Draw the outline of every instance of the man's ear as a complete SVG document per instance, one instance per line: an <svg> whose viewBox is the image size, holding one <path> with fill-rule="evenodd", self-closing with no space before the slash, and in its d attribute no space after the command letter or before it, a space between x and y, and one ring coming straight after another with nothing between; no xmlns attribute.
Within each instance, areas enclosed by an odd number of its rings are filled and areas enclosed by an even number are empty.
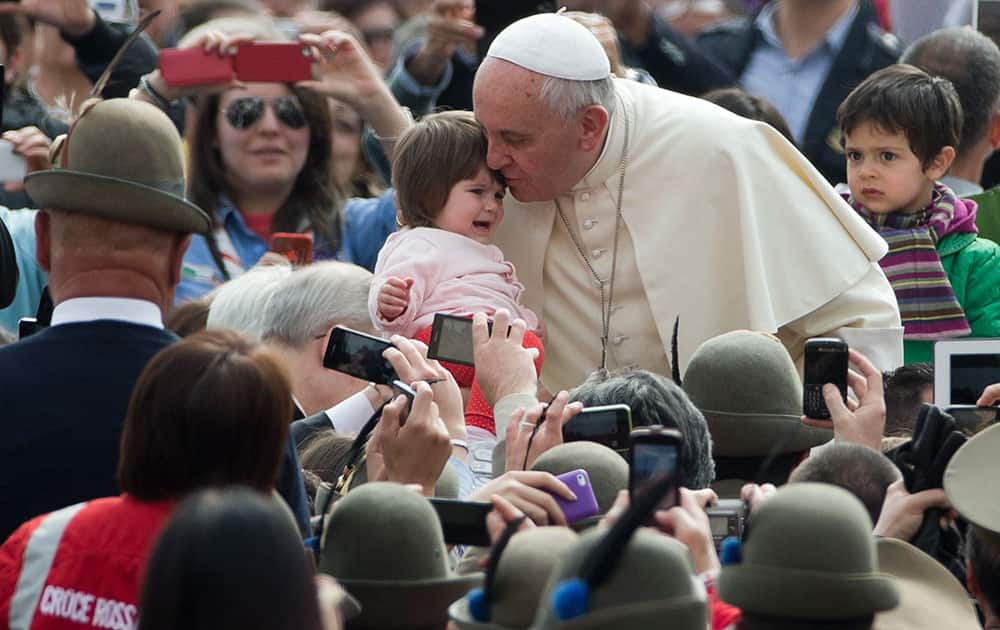
<svg viewBox="0 0 1000 630"><path fill-rule="evenodd" d="M930 179L936 181L940 179L947 173L955 158L956 153L954 147L950 146L944 146L934 158L930 165L925 170L925 175Z"/></svg>
<svg viewBox="0 0 1000 630"><path fill-rule="evenodd" d="M46 272L50 272L51 256L51 217L48 212L41 210L36 214L34 223L36 240L36 260L40 268Z"/></svg>
<svg viewBox="0 0 1000 630"><path fill-rule="evenodd" d="M598 105L591 105L584 110L581 119L581 127L580 148L588 152L600 149L603 143L604 137L604 133L609 121L609 115L606 109Z"/></svg>
<svg viewBox="0 0 1000 630"><path fill-rule="evenodd" d="M189 234L187 235L179 235L174 241L171 251L169 271L169 281L171 287L176 287L179 283L181 279L183 258L193 237Z"/></svg>
<svg viewBox="0 0 1000 630"><path fill-rule="evenodd" d="M1000 148L1000 110L994 114L990 128L988 137L991 148L996 149Z"/></svg>

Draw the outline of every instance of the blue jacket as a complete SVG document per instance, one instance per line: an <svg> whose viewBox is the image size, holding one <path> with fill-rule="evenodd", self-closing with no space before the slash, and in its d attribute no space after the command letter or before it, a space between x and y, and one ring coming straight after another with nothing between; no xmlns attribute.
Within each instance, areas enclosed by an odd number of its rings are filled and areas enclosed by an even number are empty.
<svg viewBox="0 0 1000 630"><path fill-rule="evenodd" d="M388 235L396 230L396 214L393 198L394 191L390 189L380 197L368 199L353 198L347 201L343 210L342 244L339 252L325 252L319 249L315 253L315 259L335 259L356 264L373 271L379 251ZM222 283L223 279L212 257L206 239L199 235L195 235L184 257L181 280L176 292L175 303L179 304L204 295ZM240 213L229 203L223 203L217 211L218 219L225 229L238 255L241 266L248 270L267 252L267 244L247 227Z"/></svg>

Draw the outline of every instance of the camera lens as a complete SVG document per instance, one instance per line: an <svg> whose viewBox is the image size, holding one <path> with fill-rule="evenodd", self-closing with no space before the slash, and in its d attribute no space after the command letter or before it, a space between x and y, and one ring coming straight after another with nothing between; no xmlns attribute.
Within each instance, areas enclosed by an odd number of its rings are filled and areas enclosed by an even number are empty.
<svg viewBox="0 0 1000 630"><path fill-rule="evenodd" d="M578 485L582 487L586 485L586 480L583 474L578 474L576 478L577 478L577 481Z"/></svg>

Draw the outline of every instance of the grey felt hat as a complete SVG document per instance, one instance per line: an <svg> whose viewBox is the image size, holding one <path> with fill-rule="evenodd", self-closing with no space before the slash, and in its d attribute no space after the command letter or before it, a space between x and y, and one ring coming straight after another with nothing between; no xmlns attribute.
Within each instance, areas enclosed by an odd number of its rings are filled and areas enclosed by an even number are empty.
<svg viewBox="0 0 1000 630"><path fill-rule="evenodd" d="M361 615L348 624L348 628L419 628L441 626L447 622L449 605L481 582L482 574L456 575L450 571L447 552L440 523L435 510L427 499L402 485L384 482L371 482L352 490L333 507L323 536L319 570L336 578L351 595L361 603Z"/></svg>
<svg viewBox="0 0 1000 630"><path fill-rule="evenodd" d="M518 533L512 537L500 556L491 590L488 621L476 621L470 611L469 601L464 597L455 602L449 609L450 619L462 630L511 630L528 628L534 618L540 599L553 570L569 548L576 543L578 536L573 531L563 527L540 527Z"/></svg>
<svg viewBox="0 0 1000 630"><path fill-rule="evenodd" d="M896 607L899 602L899 592L891 578L879 573L871 520L861 501L842 488L826 484L804 482L785 486L758 508L742 552L742 562L723 566L719 582L719 595L725 601L746 611L775 618L814 621L859 618Z"/></svg>
<svg viewBox="0 0 1000 630"><path fill-rule="evenodd" d="M1000 461L997 456L1000 451L1000 425L994 425L975 435L955 453L948 464L943 477L943 487L950 501L963 518L988 531L1000 534L1000 503L996 499L996 490L1000 477Z"/></svg>
<svg viewBox="0 0 1000 630"><path fill-rule="evenodd" d="M600 585L590 590L588 611L584 615L566 620L560 620L556 605L562 585L579 575L589 556L596 551L607 531L594 529L582 534L580 540L567 553L556 569L539 607L534 627L541 629L576 630L606 628L633 630L664 627L668 618L670 630L704 630L708 623L707 597L703 584L693 574L693 569L687 549L679 542L660 533L644 529L636 530L621 555L617 565Z"/></svg>
<svg viewBox="0 0 1000 630"><path fill-rule="evenodd" d="M164 113L151 104L131 99L117 98L85 103L82 112L66 134L56 139L52 146L52 169L29 174L25 180L26 191L41 207L96 216L115 221L182 233L209 233L212 223L206 213L185 199L185 170L181 140L174 125Z"/></svg>
<svg viewBox="0 0 1000 630"><path fill-rule="evenodd" d="M683 388L695 405L705 416L713 442L713 454L718 457L749 457L801 452L833 439L832 430L808 427L801 422L803 389L797 370L785 347L775 336L764 333L739 330L714 337L704 342L690 358L683 380Z"/></svg>

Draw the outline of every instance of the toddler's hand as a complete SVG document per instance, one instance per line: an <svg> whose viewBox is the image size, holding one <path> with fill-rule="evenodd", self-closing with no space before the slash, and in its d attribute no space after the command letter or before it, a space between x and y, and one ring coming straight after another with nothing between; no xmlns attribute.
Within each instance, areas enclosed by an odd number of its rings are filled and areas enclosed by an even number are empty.
<svg viewBox="0 0 1000 630"><path fill-rule="evenodd" d="M408 306L410 288L413 283L413 278L399 278L391 275L379 290L378 305L380 317L386 321L391 321L403 314Z"/></svg>

